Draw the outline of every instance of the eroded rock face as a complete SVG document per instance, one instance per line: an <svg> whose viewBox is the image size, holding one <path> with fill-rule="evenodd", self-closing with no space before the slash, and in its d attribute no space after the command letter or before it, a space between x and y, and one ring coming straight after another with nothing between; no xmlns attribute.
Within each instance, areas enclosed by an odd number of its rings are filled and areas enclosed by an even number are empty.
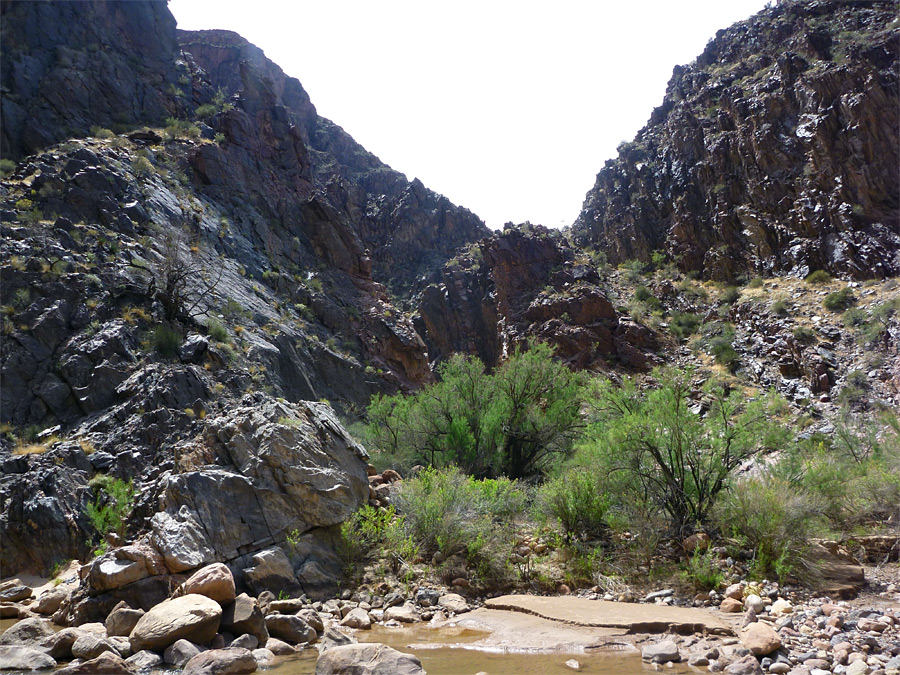
<svg viewBox="0 0 900 675"><path fill-rule="evenodd" d="M288 533L296 529L301 533L311 529L340 523L363 503L368 495L365 451L347 435L327 405L315 403L288 404L269 400L260 405L240 407L224 415L208 420L205 434L206 442L228 468L210 468L169 476L164 483L161 500L165 511L175 515L187 506L191 518L199 525L217 559L227 561L246 553L283 541ZM222 509L222 504L232 504L239 512Z"/></svg>
<svg viewBox="0 0 900 675"><path fill-rule="evenodd" d="M176 86L180 72L176 66L177 48L174 19L164 4L149 2L115 4L87 1L75 3L9 3L5 5L2 35L2 78L5 83L16 82L14 87L5 87L2 109L2 130L0 152L4 157L17 158L67 138L73 130L86 135L91 125L112 126L116 123L157 122L176 112L177 104L165 91L167 83Z"/></svg>
<svg viewBox="0 0 900 675"><path fill-rule="evenodd" d="M717 34L693 64L675 67L662 105L655 110L647 126L601 169L572 230L579 242L599 245L614 264L633 258L649 262L652 250L663 250L684 269L725 281L741 274L806 274L815 268L860 279L898 274L900 179L900 109L897 68L898 36L894 3L779 3Z"/></svg>
<svg viewBox="0 0 900 675"><path fill-rule="evenodd" d="M416 327L425 338L431 359L440 361L457 352L478 356L488 367L493 367L530 337L555 345L557 354L575 368L603 367L613 362L639 371L656 364L655 350L660 346L653 331L621 319L605 293L595 267L583 256L579 256L558 233L526 224L494 234L442 269L439 278L420 294Z"/></svg>

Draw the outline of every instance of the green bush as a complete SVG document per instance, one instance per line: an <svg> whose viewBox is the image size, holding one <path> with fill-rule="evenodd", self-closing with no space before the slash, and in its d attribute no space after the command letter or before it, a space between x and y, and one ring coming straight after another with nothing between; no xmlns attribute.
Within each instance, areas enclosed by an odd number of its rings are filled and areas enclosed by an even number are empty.
<svg viewBox="0 0 900 675"><path fill-rule="evenodd" d="M685 579L698 591L706 591L718 589L725 582L725 577L718 565L719 557L709 548L707 551L696 550L684 563L682 567Z"/></svg>
<svg viewBox="0 0 900 675"><path fill-rule="evenodd" d="M719 301L721 305L732 305L738 301L742 293L738 287L730 286L725 288L725 289L720 297Z"/></svg>
<svg viewBox="0 0 900 675"><path fill-rule="evenodd" d="M830 311L836 312L845 310L854 305L857 300L849 286L842 289L828 294L823 301L823 306Z"/></svg>
<svg viewBox="0 0 900 675"><path fill-rule="evenodd" d="M206 324L207 333L214 341L227 343L229 340L229 335L228 330L221 322L214 318L210 318Z"/></svg>
<svg viewBox="0 0 900 675"><path fill-rule="evenodd" d="M771 307L773 314L780 317L784 317L788 315L790 309L788 303L783 299L779 299L774 302Z"/></svg>
<svg viewBox="0 0 900 675"><path fill-rule="evenodd" d="M440 382L427 386L412 396L375 397L367 410L371 433L378 449L407 463L412 461L433 466L456 465L472 475L489 477L503 475L513 479L538 475L546 471L555 459L570 454L574 437L583 425L579 411L583 377L554 360L551 347L533 341L526 352L518 349L490 375L485 373L483 364L478 359L456 355L439 368Z"/></svg>
<svg viewBox="0 0 900 675"><path fill-rule="evenodd" d="M132 510L135 491L131 480L126 481L101 474L93 478L90 483L95 493L95 501L86 506L86 513L93 527L102 537L111 532L124 536L126 528L126 519Z"/></svg>
<svg viewBox="0 0 900 675"><path fill-rule="evenodd" d="M755 276L748 281L748 286L755 289L764 287L764 279L760 276Z"/></svg>
<svg viewBox="0 0 900 675"><path fill-rule="evenodd" d="M828 273L823 270L815 270L805 278L805 282L814 285L821 285L829 282L833 279Z"/></svg>
<svg viewBox="0 0 900 675"><path fill-rule="evenodd" d="M11 174L15 171L16 165L14 161L4 158L0 160L0 177L5 177Z"/></svg>
<svg viewBox="0 0 900 675"><path fill-rule="evenodd" d="M607 489L607 494L625 507L640 502L648 503L667 514L673 531L678 535L706 520L719 493L729 485L732 471L761 449L781 447L788 440L787 430L776 421L780 400L773 396L747 400L742 391L728 389L723 383L711 379L702 390L709 411L703 418L692 411L694 392L690 372L667 368L652 371L659 386L652 389L639 389L633 380L627 377L619 387L607 381L599 384L596 392L594 418L588 434L590 439L580 450L581 463L585 468L614 478L615 484Z"/></svg>
<svg viewBox="0 0 900 675"><path fill-rule="evenodd" d="M515 541L514 517L519 514L509 511L510 504L524 504L524 500L506 494L501 500L495 496L515 488L514 484L484 486L483 482L466 477L455 468L441 469L426 468L417 476L402 482L397 499L397 509L403 516L402 531L426 556L439 551L446 557L460 553L476 567L482 577L499 578L509 573L508 559ZM502 508L497 512L491 511L498 503Z"/></svg>
<svg viewBox="0 0 900 675"><path fill-rule="evenodd" d="M196 108L195 113L196 117L201 118L201 119L210 117L214 115L218 112L216 106L212 104L205 104Z"/></svg>
<svg viewBox="0 0 900 675"><path fill-rule="evenodd" d="M132 169L137 176L148 176L155 172L155 170L152 164L147 157L139 156L132 163Z"/></svg>
<svg viewBox="0 0 900 675"><path fill-rule="evenodd" d="M642 280L646 266L642 261L632 259L623 263L618 267L625 272L625 278L628 283L637 284Z"/></svg>
<svg viewBox="0 0 900 675"><path fill-rule="evenodd" d="M179 333L163 325L159 325L154 330L152 336L152 343L154 350L164 357L169 358L176 356L182 343L182 338Z"/></svg>
<svg viewBox="0 0 900 675"><path fill-rule="evenodd" d="M538 489L536 507L539 515L552 518L560 525L568 541L573 537L593 537L601 535L607 531L606 515L609 505L609 501L600 489L596 477L593 473L576 469L571 469L560 476L549 480Z"/></svg>
<svg viewBox="0 0 900 675"><path fill-rule="evenodd" d="M792 334L795 340L800 343L808 345L817 342L816 334L814 330L805 326L798 326L793 329Z"/></svg>
<svg viewBox="0 0 900 675"><path fill-rule="evenodd" d="M736 369L739 363L739 356L733 346L732 338L729 336L720 336L711 339L709 345L710 353L714 356L716 363L725 367L732 372Z"/></svg>
<svg viewBox="0 0 900 675"><path fill-rule="evenodd" d="M684 339L688 337L696 331L702 321L701 317L696 314L688 312L683 312L675 311L672 315L671 325L670 323L672 333L680 339Z"/></svg>
<svg viewBox="0 0 900 675"><path fill-rule="evenodd" d="M817 571L809 554L809 539L818 533L820 506L814 498L805 491L772 475L740 481L718 502L714 514L714 519L721 529L732 534L740 545L752 548L754 552L753 572L758 577L777 577L782 584L792 577L806 582L815 579Z"/></svg>

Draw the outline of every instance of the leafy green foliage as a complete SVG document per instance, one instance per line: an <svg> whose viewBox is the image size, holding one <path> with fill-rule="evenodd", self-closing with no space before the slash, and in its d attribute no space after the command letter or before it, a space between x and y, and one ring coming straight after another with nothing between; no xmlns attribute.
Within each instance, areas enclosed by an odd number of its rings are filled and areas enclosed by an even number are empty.
<svg viewBox="0 0 900 675"><path fill-rule="evenodd" d="M805 278L805 282L814 285L821 285L829 282L833 279L825 270L815 270Z"/></svg>
<svg viewBox="0 0 900 675"><path fill-rule="evenodd" d="M595 474L585 471L571 469L563 474L547 481L539 489L537 495L537 509L540 514L551 518L558 523L567 539L583 536L599 536L607 530L606 515L609 505L609 501L600 488Z"/></svg>
<svg viewBox="0 0 900 675"><path fill-rule="evenodd" d="M182 338L179 333L163 325L158 325L154 330L152 336L152 344L154 349L161 355L167 358L175 357L182 343Z"/></svg>
<svg viewBox="0 0 900 675"><path fill-rule="evenodd" d="M719 299L720 305L732 305L738 301L741 295L740 289L734 286L727 286L724 290Z"/></svg>
<svg viewBox="0 0 900 675"><path fill-rule="evenodd" d="M718 566L718 556L710 548L703 552L698 549L683 563L683 571L685 579L700 591L707 591L719 588L723 583L725 579L723 572Z"/></svg>
<svg viewBox="0 0 900 675"><path fill-rule="evenodd" d="M11 174L15 171L16 165L14 161L4 158L0 160L0 177L5 177Z"/></svg>
<svg viewBox="0 0 900 675"><path fill-rule="evenodd" d="M545 471L553 458L567 455L571 450L574 437L583 424L579 413L582 377L554 360L551 348L541 343L530 343L527 351L518 350L491 375L486 374L482 364L477 359L456 355L439 368L440 381L411 396L375 397L368 409L371 435L380 449L395 457L439 467L455 465L476 476L505 476L516 478L537 475Z"/></svg>
<svg viewBox="0 0 900 675"><path fill-rule="evenodd" d="M126 526L126 519L132 510L134 497L134 487L131 480L126 481L101 474L93 479L90 484L96 495L93 503L89 503L86 508L86 513L96 531L102 536L112 532L124 537Z"/></svg>
<svg viewBox="0 0 900 675"><path fill-rule="evenodd" d="M808 345L816 343L816 334L814 330L805 326L798 326L793 329L792 334L795 340L800 343Z"/></svg>
<svg viewBox="0 0 900 675"><path fill-rule="evenodd" d="M508 559L515 541L514 519L524 508L525 498L517 484L509 481L480 481L465 476L456 468L437 469L426 468L417 476L403 482L397 500L398 511L403 515L401 527L403 533L424 553L429 555L439 551L446 556L461 554L485 577L503 577L508 571Z"/></svg>
<svg viewBox="0 0 900 675"><path fill-rule="evenodd" d="M828 294L823 301L824 308L834 312L846 310L856 303L857 299L849 287L846 287L837 291Z"/></svg>
<svg viewBox="0 0 900 675"><path fill-rule="evenodd" d="M773 414L779 402L772 396L748 400L744 394L714 380L708 382L702 391L709 412L702 417L691 410L694 392L691 383L691 373L668 368L654 370L653 374L659 385L652 390L642 390L628 377L619 388L607 381L598 386L588 456L609 478L608 495L625 493L635 500L644 500L667 514L672 530L682 534L695 524L706 522L716 497L728 486L733 470L760 449L780 447L787 441L787 430L777 423Z"/></svg>
<svg viewBox="0 0 900 675"><path fill-rule="evenodd" d="M752 571L760 578L775 576L783 583L790 577L807 578L815 576L815 569L809 557L809 538L815 534L820 504L808 493L774 476L770 475L760 478L747 479L736 484L716 506L715 520L723 530L732 534L742 546L748 546L756 552Z"/></svg>
<svg viewBox="0 0 900 675"><path fill-rule="evenodd" d="M214 318L210 318L206 326L208 335L213 339L219 342L229 342L229 334L227 329L221 322Z"/></svg>
<svg viewBox="0 0 900 675"><path fill-rule="evenodd" d="M684 339L688 337L696 331L702 321L701 317L693 313L676 311L672 313L671 325L671 332L680 339Z"/></svg>

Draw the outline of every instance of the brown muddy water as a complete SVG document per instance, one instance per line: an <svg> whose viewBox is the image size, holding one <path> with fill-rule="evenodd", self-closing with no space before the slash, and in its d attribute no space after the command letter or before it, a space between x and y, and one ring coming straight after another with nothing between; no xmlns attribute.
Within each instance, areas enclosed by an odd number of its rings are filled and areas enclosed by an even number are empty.
<svg viewBox="0 0 900 675"><path fill-rule="evenodd" d="M362 642L380 642L418 657L429 675L473 675L482 672L492 675L572 675L575 671L565 665L566 660L574 659L582 666L578 672L590 675L635 675L653 672L685 673L692 672L685 666L661 668L642 663L639 654L634 652L620 653L613 651L574 653L489 651L477 648L472 644L485 636L484 632L451 627L433 628L425 624L418 626L391 628L376 625L370 631L356 631L355 636ZM279 657L273 667L258 671L267 675L314 675L318 652L314 649L308 649L293 656ZM0 620L0 634L16 623L15 619ZM178 673L173 669L159 669L153 673Z"/></svg>

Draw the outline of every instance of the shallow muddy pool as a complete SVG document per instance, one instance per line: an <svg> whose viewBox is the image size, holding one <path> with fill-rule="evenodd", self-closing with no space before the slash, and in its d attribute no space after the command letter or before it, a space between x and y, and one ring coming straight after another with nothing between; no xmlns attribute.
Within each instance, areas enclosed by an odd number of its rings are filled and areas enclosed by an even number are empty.
<svg viewBox="0 0 900 675"><path fill-rule="evenodd" d="M482 672L492 675L572 675L575 671L565 665L566 660L574 659L582 666L578 672L590 675L634 675L652 672L686 673L691 671L685 666L658 668L642 663L639 654L632 652L618 653L614 651L571 653L555 652L549 653L489 651L477 648L472 644L486 636L484 632L455 627L432 628L425 623L415 626L392 628L377 626L368 631L359 631L354 635L362 642L381 642L401 651L416 655L429 675L473 675ZM289 657L279 657L274 667L260 671L269 675L314 675L318 651L309 649ZM16 619L0 619L0 634L16 623ZM180 670L154 670L154 673L176 673Z"/></svg>
<svg viewBox="0 0 900 675"><path fill-rule="evenodd" d="M460 628L432 628L424 624L418 626L394 628L375 626L372 630L356 632L355 636L362 642L381 642L401 651L416 655L429 675L473 675L482 672L492 675L572 675L575 671L565 665L566 661L574 659L582 666L578 672L593 675L636 675L640 673L657 672L661 669L643 664L637 652L549 653L486 651L474 648L473 643L484 637L486 633ZM308 650L303 653L280 661L278 665L266 672L275 675L313 675L315 668L316 650ZM681 666L662 670L673 673L688 673L688 668Z"/></svg>

